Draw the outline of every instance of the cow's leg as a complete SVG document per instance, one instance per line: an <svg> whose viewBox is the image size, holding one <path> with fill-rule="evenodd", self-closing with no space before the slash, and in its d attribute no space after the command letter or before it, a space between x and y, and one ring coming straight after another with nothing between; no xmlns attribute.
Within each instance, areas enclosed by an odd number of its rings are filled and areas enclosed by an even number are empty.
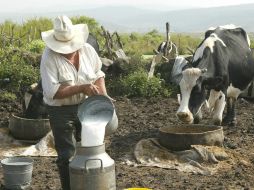
<svg viewBox="0 0 254 190"><path fill-rule="evenodd" d="M232 114L232 98L231 97L227 97L227 109L225 117L223 118L223 122L226 126L228 124L230 119L230 115Z"/></svg>
<svg viewBox="0 0 254 190"><path fill-rule="evenodd" d="M227 111L226 115L223 119L223 124L233 126L237 125L236 124L236 114L235 109L236 99L231 97L228 97L227 100Z"/></svg>
<svg viewBox="0 0 254 190"><path fill-rule="evenodd" d="M236 99L232 99L232 109L230 117L230 121L229 125L231 126L235 126L237 122L236 119L236 108L235 110L236 104Z"/></svg>
<svg viewBox="0 0 254 190"><path fill-rule="evenodd" d="M225 118L224 123L231 126L235 126L237 121L236 120L236 116L235 107L236 101L241 92L241 90L232 86L232 84L231 83L227 90L227 94L228 98L227 103L228 104L227 107L228 111L227 109L227 114Z"/></svg>
<svg viewBox="0 0 254 190"><path fill-rule="evenodd" d="M213 123L216 125L221 125L223 112L226 104L225 97L224 93L221 93L221 94L217 100L216 100L213 112Z"/></svg>
<svg viewBox="0 0 254 190"><path fill-rule="evenodd" d="M194 118L194 124L198 124L202 119L202 113L201 108L197 113Z"/></svg>
<svg viewBox="0 0 254 190"><path fill-rule="evenodd" d="M223 124L227 125L227 124L229 120L229 115L232 113L230 113L232 109L231 100L231 98L227 97L226 103L227 102L226 104L227 108L226 114L223 119Z"/></svg>
<svg viewBox="0 0 254 190"><path fill-rule="evenodd" d="M222 121L222 116L225 105L225 94L221 91L217 91L213 89L210 91L210 95L208 101L209 109L212 114L213 123L216 125L220 125Z"/></svg>

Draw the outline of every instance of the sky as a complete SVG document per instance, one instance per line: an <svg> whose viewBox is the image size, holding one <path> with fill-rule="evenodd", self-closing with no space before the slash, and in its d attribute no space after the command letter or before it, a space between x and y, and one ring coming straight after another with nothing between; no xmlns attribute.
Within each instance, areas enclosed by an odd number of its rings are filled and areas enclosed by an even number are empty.
<svg viewBox="0 0 254 190"><path fill-rule="evenodd" d="M182 9L190 8L211 7L243 4L254 3L254 0L1 0L0 12L31 12L57 11L81 9L88 9L103 6L123 6L121 5L133 6L146 9L159 9L163 10Z"/></svg>

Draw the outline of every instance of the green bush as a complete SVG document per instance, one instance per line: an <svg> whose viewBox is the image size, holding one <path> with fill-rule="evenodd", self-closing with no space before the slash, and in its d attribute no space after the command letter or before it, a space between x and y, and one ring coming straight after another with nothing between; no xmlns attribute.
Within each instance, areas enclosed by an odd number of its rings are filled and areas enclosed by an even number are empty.
<svg viewBox="0 0 254 190"><path fill-rule="evenodd" d="M131 57L129 61L128 68L128 72L131 73L139 71L145 71L147 72L151 61L150 60L146 60L142 59L142 56L135 55Z"/></svg>
<svg viewBox="0 0 254 190"><path fill-rule="evenodd" d="M0 83L0 88L6 90L10 92L17 93L17 94L21 92L19 91L24 87L30 86L33 83L38 81L39 75L39 70L35 68L31 65L26 64L21 62L21 63L16 62L12 63L8 62L5 62L0 64L0 79L5 79L5 78L9 79L9 82L7 83Z"/></svg>
<svg viewBox="0 0 254 190"><path fill-rule="evenodd" d="M153 51L154 47L156 50L157 48L162 41L164 40L164 36L156 31L157 30L153 30L145 34L136 33L126 34L121 34L121 38L124 45L124 49L127 54L133 56L133 55L137 55L141 56L143 54L154 54Z"/></svg>
<svg viewBox="0 0 254 190"><path fill-rule="evenodd" d="M10 92L9 92L4 91L0 93L0 101L3 102L11 102L16 100L17 98L15 94Z"/></svg>
<svg viewBox="0 0 254 190"><path fill-rule="evenodd" d="M37 39L38 40L33 40L33 41L27 44L26 43L25 49L31 52L36 53L42 53L45 47L45 43L41 40Z"/></svg>
<svg viewBox="0 0 254 190"><path fill-rule="evenodd" d="M166 88L165 88L163 81L156 77L153 77L149 79L148 80L147 73L143 71L138 71L125 76L120 78L120 80L116 80L108 85L108 88L111 93L115 95L124 95L128 97L145 97L164 96L168 96L170 95L170 91Z"/></svg>
<svg viewBox="0 0 254 190"><path fill-rule="evenodd" d="M161 78L160 73L155 73L155 76L148 80L148 73L151 64L151 60L144 60L141 56L135 55L130 58L129 62L121 66L121 69L125 71L124 73L117 77L113 77L106 75L106 83L108 91L111 95L116 96L140 97L142 97L166 96L167 97L171 95L172 91L170 85L165 83L165 80Z"/></svg>

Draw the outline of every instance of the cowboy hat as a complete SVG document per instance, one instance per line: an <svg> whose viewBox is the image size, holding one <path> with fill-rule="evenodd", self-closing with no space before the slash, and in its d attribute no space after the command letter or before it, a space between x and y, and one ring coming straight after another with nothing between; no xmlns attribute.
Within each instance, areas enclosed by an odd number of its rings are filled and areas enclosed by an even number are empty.
<svg viewBox="0 0 254 190"><path fill-rule="evenodd" d="M85 43L88 37L89 33L88 28L86 24L81 24L73 25L71 20L66 16L58 16L54 21L54 27L52 30L46 31L41 33L42 39L46 44L49 48L56 52L64 54L68 54L76 51L82 47Z"/></svg>

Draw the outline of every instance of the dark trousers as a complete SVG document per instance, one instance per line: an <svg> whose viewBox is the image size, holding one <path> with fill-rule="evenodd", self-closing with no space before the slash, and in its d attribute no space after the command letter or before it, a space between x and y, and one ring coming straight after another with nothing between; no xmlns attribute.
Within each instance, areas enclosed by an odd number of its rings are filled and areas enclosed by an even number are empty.
<svg viewBox="0 0 254 190"><path fill-rule="evenodd" d="M79 121L77 116L77 112L78 106L76 105L69 106L48 106L48 110L50 123L52 131L54 136L55 146L58 156L57 160L57 164L59 171L62 188L64 190L70 190L69 162L70 158L74 155L75 149L75 144L81 140L81 125Z"/></svg>

